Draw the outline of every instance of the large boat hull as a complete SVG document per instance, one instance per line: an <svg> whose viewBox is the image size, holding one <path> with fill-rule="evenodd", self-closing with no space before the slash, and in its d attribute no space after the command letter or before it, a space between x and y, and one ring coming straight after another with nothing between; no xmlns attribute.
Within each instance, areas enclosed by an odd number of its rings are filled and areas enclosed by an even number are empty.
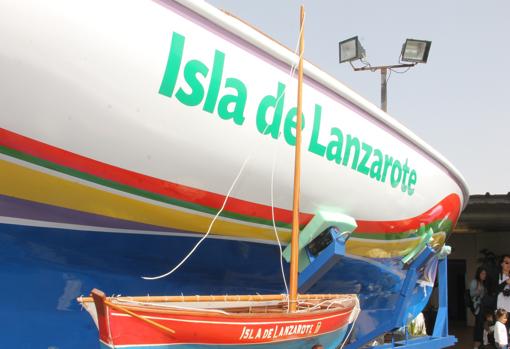
<svg viewBox="0 0 510 349"><path fill-rule="evenodd" d="M0 5L0 177L1 303L6 315L0 318L6 334L3 341L13 347L93 348L96 338L94 326L71 300L94 287L126 294L177 294L283 292L275 230L285 246L290 235L296 81L288 76L297 57L275 42L237 20L199 1L145 1L127 2L118 0L77 2L58 0L49 2L5 0ZM355 333L367 333L391 313L406 272L399 261L413 251L430 227L434 246L441 247L469 196L463 178L445 159L386 114L310 64L305 63L301 222L305 226L318 211L330 210L352 216L359 225L345 246L351 258L336 265L311 291L359 293L362 311ZM177 264L209 229L211 234L177 273L167 279L149 282L139 277L161 274ZM416 286L416 314L430 295L426 287ZM38 299L31 293L39 287ZM212 227L211 221L223 209ZM27 326L33 335L25 336Z"/></svg>
<svg viewBox="0 0 510 349"><path fill-rule="evenodd" d="M136 294L164 295L225 294L266 294L284 292L284 286L280 272L278 247L273 245L222 239L207 239L188 262L170 278L153 281L142 280L140 276L151 276L165 272L179 261L196 242L196 238L181 236L146 235L105 232L98 232L2 224L0 242L3 248L0 275L4 285L0 290L2 308L4 316L0 318L0 324L5 331L4 342L6 346L25 348L39 347L76 348L97 348L97 328L75 299L81 295L86 295L93 287L99 287L109 294L131 295ZM359 294L361 312L354 332L359 336L369 332L392 316L394 312L406 272L399 269L399 261L394 259L380 259L376 261L361 258L344 260L332 269L310 292L319 293L337 292ZM430 289L416 286L417 302L428 299ZM31 336L24 335L28 326L31 330Z"/></svg>

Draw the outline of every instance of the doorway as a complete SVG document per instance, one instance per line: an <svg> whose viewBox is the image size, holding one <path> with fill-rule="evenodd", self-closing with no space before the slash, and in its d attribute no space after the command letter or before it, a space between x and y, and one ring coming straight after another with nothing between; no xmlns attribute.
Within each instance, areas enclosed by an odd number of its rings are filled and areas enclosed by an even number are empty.
<svg viewBox="0 0 510 349"><path fill-rule="evenodd" d="M464 296L466 288L466 260L460 259L448 259L448 305L449 321L454 322L460 322L464 324L466 323L466 308L464 300Z"/></svg>

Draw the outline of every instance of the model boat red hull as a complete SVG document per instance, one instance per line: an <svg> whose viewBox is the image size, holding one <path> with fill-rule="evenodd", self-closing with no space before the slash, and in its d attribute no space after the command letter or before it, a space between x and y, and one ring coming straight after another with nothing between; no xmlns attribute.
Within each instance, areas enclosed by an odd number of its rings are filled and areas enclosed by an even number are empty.
<svg viewBox="0 0 510 349"><path fill-rule="evenodd" d="M91 298L81 299L82 303L97 321L100 340L105 347L139 348L147 346L159 348L200 348L205 345L249 348L255 345L259 348L264 348L264 344L289 348L310 348L316 344L322 344L325 348L338 346L345 337L348 327L356 317L359 308L356 297L349 295L337 295L333 297L308 295L299 301L301 310L296 313L289 313L285 308L287 303L283 299L279 301L268 301L264 298L260 301L239 301L237 306L235 301L224 301L224 307L211 308L211 302L141 302L131 298L107 298L94 294L94 306Z"/></svg>

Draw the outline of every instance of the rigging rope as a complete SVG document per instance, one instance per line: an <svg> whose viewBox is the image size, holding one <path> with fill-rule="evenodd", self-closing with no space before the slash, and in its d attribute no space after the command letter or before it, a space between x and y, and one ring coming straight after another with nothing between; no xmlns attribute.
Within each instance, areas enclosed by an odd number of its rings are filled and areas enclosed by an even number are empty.
<svg viewBox="0 0 510 349"><path fill-rule="evenodd" d="M157 280L169 276L177 270L188 260L198 247L209 235L215 222L224 209L231 193L250 159L257 149L259 144L257 144L246 158L243 163L228 192L220 209L214 217L210 224L206 233L195 245L185 257L172 269L166 273L158 276L148 277L150 276L142 276L142 279L149 280ZM284 284L288 295L288 288L284 272L283 261L282 248L276 227L274 212L273 191L274 165L273 167L271 177L271 207L273 228L276 236L280 252L280 262ZM287 87L291 82L294 76L295 70L299 60L292 65L289 74L288 81L283 92L276 101L275 105L277 106L281 98L285 96ZM304 17L294 52L297 54L299 42L299 37L300 37L304 27L304 22L306 17ZM265 134L270 124L268 124L261 134Z"/></svg>

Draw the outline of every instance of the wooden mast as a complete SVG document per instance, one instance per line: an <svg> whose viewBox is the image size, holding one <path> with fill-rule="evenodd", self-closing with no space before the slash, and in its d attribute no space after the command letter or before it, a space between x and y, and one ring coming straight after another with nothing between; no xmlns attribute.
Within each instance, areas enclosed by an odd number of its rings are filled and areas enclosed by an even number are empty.
<svg viewBox="0 0 510 349"><path fill-rule="evenodd" d="M300 183L301 151L300 153L301 143L302 113L302 94L303 72L304 31L304 5L300 6L300 26L299 49L298 81L297 104L296 142L295 147L295 159L294 182L293 205L292 231L291 240L291 253L290 276L290 311L295 312L297 307L298 269L299 237L299 207Z"/></svg>

